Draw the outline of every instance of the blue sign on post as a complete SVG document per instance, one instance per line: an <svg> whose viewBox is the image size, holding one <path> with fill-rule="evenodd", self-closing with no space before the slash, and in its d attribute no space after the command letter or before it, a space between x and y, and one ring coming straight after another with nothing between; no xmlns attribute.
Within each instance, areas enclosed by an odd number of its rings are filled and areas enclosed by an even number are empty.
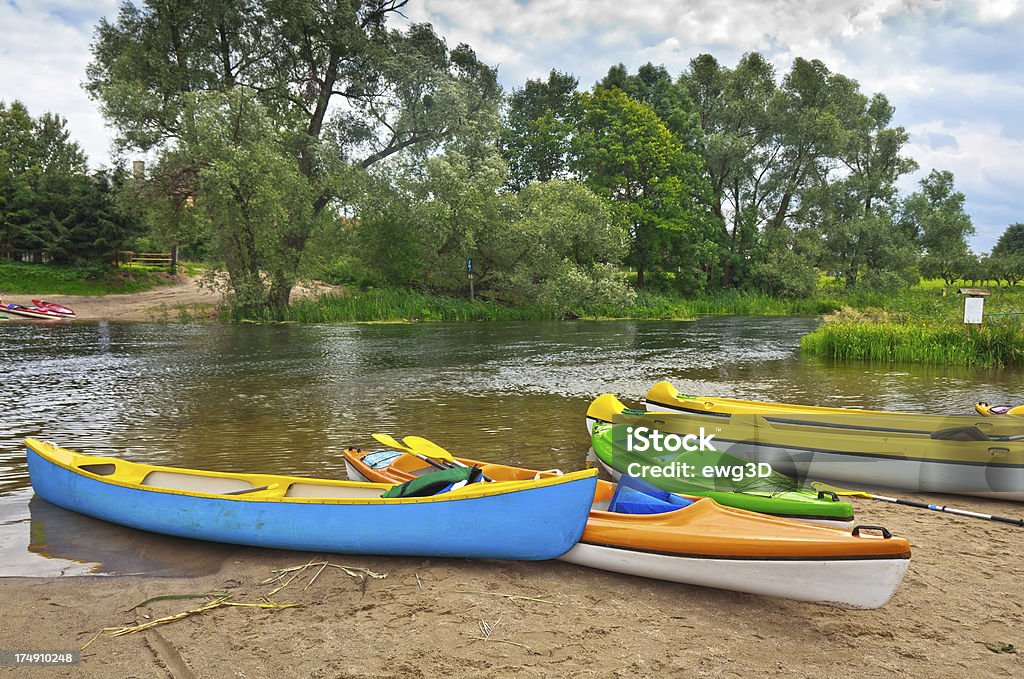
<svg viewBox="0 0 1024 679"><path fill-rule="evenodd" d="M471 274L474 272L473 269L473 262L472 258L467 258L466 261L466 266L467 274Z"/></svg>

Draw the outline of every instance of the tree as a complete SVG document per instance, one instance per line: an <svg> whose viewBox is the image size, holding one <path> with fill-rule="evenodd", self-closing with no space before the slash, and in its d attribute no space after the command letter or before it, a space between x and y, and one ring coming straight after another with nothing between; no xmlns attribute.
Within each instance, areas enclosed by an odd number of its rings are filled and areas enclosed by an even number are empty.
<svg viewBox="0 0 1024 679"><path fill-rule="evenodd" d="M920 190L910 195L903 204L903 224L906 231L915 235L924 251L921 268L924 275L941 277L949 286L962 276L972 260L966 238L975 232L970 216L964 211L965 195L955 190L953 173L946 171L933 170L919 182Z"/></svg>
<svg viewBox="0 0 1024 679"><path fill-rule="evenodd" d="M701 130L694 106L687 89L683 83L674 81L665 67L647 63L640 67L636 74L631 75L622 63L611 68L605 78L598 82L597 86L605 89L618 88L635 100L648 105L682 145L689 150L697 150L701 140Z"/></svg>
<svg viewBox="0 0 1024 679"><path fill-rule="evenodd" d="M199 197L197 204L211 222L221 225L211 233L213 244L224 260L239 313L245 316L259 315L266 310L277 312L281 309L266 304L281 299L282 291L291 289L302 252L288 245L305 236L313 220L313 190L290 157L280 131L253 91L241 86L229 91L197 93L183 98L184 123L179 133L180 151L200 162L196 185Z"/></svg>
<svg viewBox="0 0 1024 679"><path fill-rule="evenodd" d="M125 146L167 152L178 147L190 129L188 116L206 101L195 97L203 93L253 93L254 101L238 110L257 119L236 118L241 126L259 130L264 115L278 132L273 143L251 160L270 163L269 151L289 159L305 186L300 193L309 204L304 208L278 206L301 223L290 224L279 243L283 253L266 267L263 307L278 312L287 304L308 240L325 212L329 221L338 207L355 201L353 175L399 153L428 153L495 114L499 91L494 70L478 61L472 50L463 44L450 51L429 25L416 24L403 31L387 28L388 17L400 11L408 0L231 0L219 4L194 0L147 0L142 7L126 2L115 22L101 20L94 42L87 87ZM180 158L183 164L200 175L209 168L204 158ZM254 244L235 243L250 250L239 261L261 260ZM216 221L214 231L231 227Z"/></svg>
<svg viewBox="0 0 1024 679"><path fill-rule="evenodd" d="M686 151L651 108L630 98L620 90L597 87L592 93L582 93L577 96L575 117L577 132L574 142L574 168L593 191L611 201L630 233L630 253L627 261L637 269L637 287L644 288L646 272L666 267L686 267L685 274L692 277L706 271L717 258L709 211L710 192L703 174L703 165L698 154ZM675 255L674 260L666 261L666 253Z"/></svg>
<svg viewBox="0 0 1024 679"><path fill-rule="evenodd" d="M532 181L547 181L558 178L566 178L569 173L569 156L573 131L571 116L572 100L579 81L574 77L552 69L547 81L528 80L522 89L514 91L509 97L501 139L503 154L509 166L509 185L516 190L524 188Z"/></svg>
<svg viewBox="0 0 1024 679"><path fill-rule="evenodd" d="M988 277L994 280L1005 282L1008 286L1014 286L1024 278L1024 252L1008 252L1004 250L997 253L994 249L992 254L987 259Z"/></svg>
<svg viewBox="0 0 1024 679"><path fill-rule="evenodd" d="M495 263L493 288L497 299L514 303L537 302L561 313L602 304L623 305L632 301L632 294L617 266L627 252L628 235L621 222L613 218L609 204L577 181L553 180L546 182L534 182L515 197L515 216L507 228L495 233L487 242L488 258Z"/></svg>
<svg viewBox="0 0 1024 679"><path fill-rule="evenodd" d="M1011 255L1024 254L1024 223L1015 223L1008 226L1007 228L1000 236L992 251L992 255Z"/></svg>
<svg viewBox="0 0 1024 679"><path fill-rule="evenodd" d="M23 104L15 100L9 106L0 101L0 257L27 256L61 263L100 262L110 259L137 230L135 221L117 208L113 195L124 177L119 170L98 172L90 176L87 172L86 157L77 143L72 140L62 117L49 113L33 119Z"/></svg>
<svg viewBox="0 0 1024 679"><path fill-rule="evenodd" d="M736 278L745 278L763 221L764 184L775 157L769 145L772 130L768 107L777 90L773 69L760 54L751 53L743 56L735 69L724 68L711 54L703 54L693 59L679 81L687 90L694 104L703 135L701 148L712 193L712 208L719 221L721 232L718 240L724 244L721 266L723 287L731 286Z"/></svg>

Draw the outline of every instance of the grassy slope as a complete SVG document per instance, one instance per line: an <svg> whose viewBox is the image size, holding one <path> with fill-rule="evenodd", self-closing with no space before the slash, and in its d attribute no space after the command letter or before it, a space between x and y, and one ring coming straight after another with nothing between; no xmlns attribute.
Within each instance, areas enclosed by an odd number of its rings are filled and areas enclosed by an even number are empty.
<svg viewBox="0 0 1024 679"><path fill-rule="evenodd" d="M0 263L0 294L15 295L31 294L50 295L98 295L137 292L153 288L165 282L160 276L151 271L86 268L64 266L15 263Z"/></svg>

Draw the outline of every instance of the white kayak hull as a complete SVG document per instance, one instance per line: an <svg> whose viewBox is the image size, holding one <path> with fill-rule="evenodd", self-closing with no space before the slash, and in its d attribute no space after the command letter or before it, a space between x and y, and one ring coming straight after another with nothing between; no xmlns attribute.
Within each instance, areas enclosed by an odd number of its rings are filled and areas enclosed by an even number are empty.
<svg viewBox="0 0 1024 679"><path fill-rule="evenodd" d="M345 465L346 467L347 480L359 482L370 482L370 480L363 475L346 459Z"/></svg>
<svg viewBox="0 0 1024 679"><path fill-rule="evenodd" d="M3 314L11 314L23 317L45 320L62 320L63 317L55 313L42 313L27 307L23 308L14 308L2 307L0 310Z"/></svg>
<svg viewBox="0 0 1024 679"><path fill-rule="evenodd" d="M782 559L776 560L713 558L659 554L583 543L579 543L559 559L575 564L620 573L667 581L753 594L819 603L829 603L864 609L879 608L888 602L904 577L909 564L909 559L858 559L824 560Z"/></svg>
<svg viewBox="0 0 1024 679"><path fill-rule="evenodd" d="M801 479L832 481L843 484L877 487L881 486L925 493L956 494L1019 502L1024 502L1024 467L993 466L960 462L934 461L842 452L814 451L758 444L729 442L716 439L716 448L755 462L768 462L776 471Z"/></svg>

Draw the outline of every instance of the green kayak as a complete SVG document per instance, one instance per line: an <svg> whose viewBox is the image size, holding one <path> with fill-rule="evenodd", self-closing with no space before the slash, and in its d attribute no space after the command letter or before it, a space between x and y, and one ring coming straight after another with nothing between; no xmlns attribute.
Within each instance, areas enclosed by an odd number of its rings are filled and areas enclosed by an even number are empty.
<svg viewBox="0 0 1024 679"><path fill-rule="evenodd" d="M672 446L664 444L657 450L654 442L666 443L655 432L655 418L645 412L629 410L612 395L604 395L594 401L587 413L594 455L604 468L616 478L622 474L636 476L664 490L680 494L712 497L719 504L776 516L847 528L853 520L853 506L832 494L817 491L773 470L766 464L759 464L713 448L713 439L704 447L696 435L686 445L687 449L671 450Z"/></svg>

